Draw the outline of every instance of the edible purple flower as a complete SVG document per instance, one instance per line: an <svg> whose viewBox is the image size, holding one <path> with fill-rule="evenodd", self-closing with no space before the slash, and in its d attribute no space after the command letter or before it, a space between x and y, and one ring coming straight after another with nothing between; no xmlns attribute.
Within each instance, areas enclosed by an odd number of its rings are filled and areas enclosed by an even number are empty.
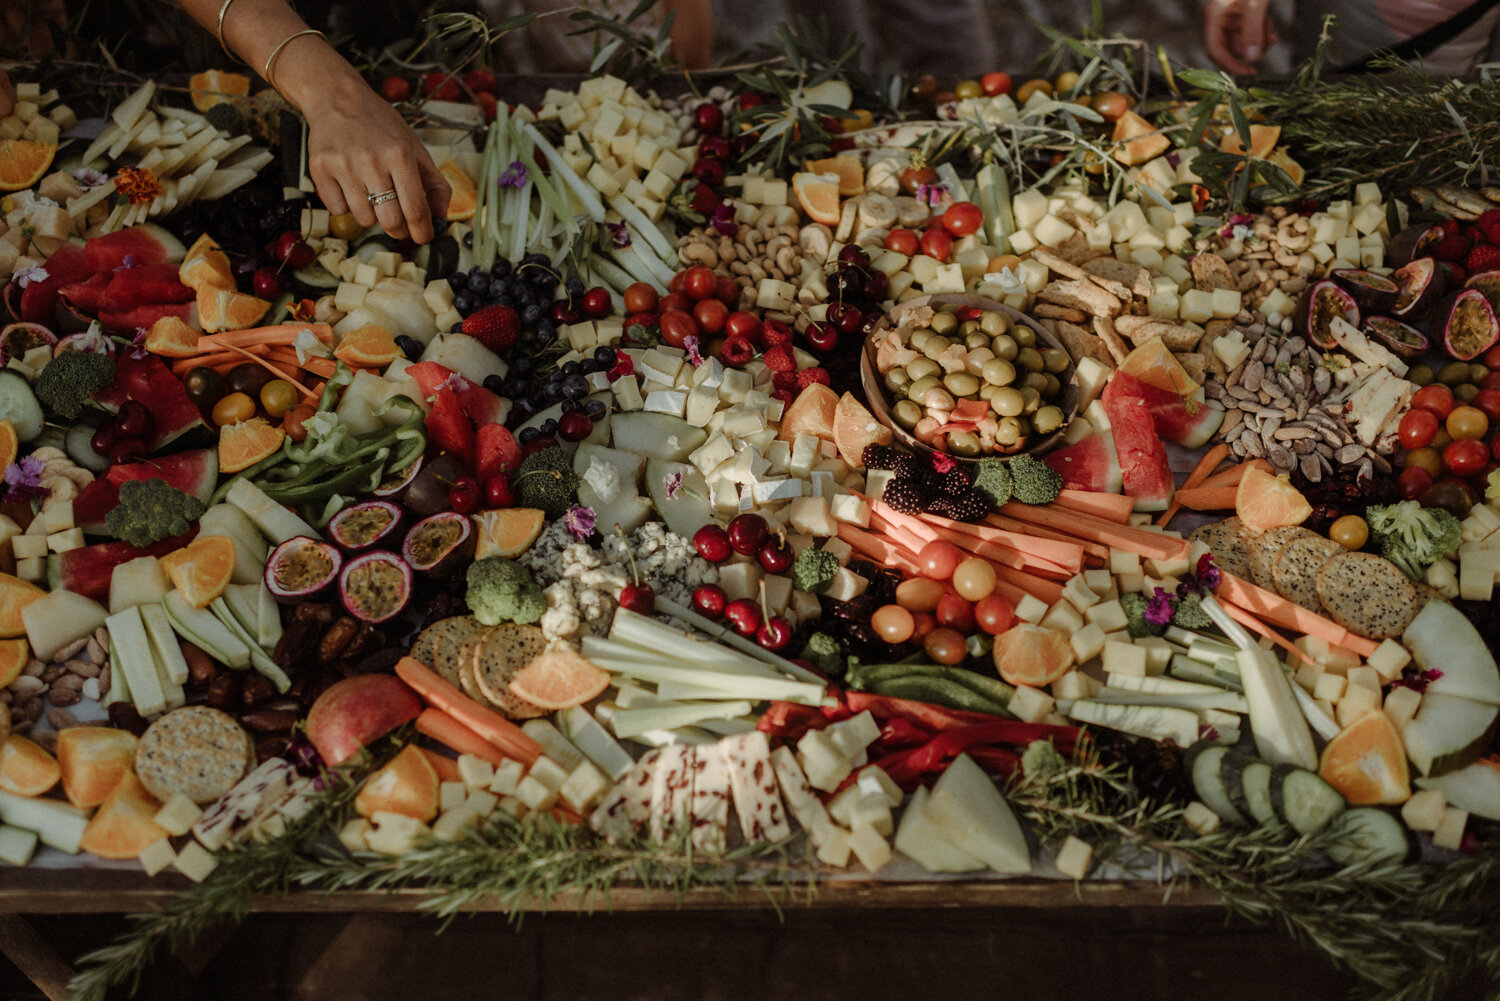
<svg viewBox="0 0 1500 1001"><path fill-rule="evenodd" d="M721 235L733 237L737 232L738 226L735 220L734 206L729 201L723 201L716 207L710 221L712 228Z"/></svg>
<svg viewBox="0 0 1500 1001"><path fill-rule="evenodd" d="M1409 669L1406 673L1392 683L1392 687L1403 687L1412 689L1420 694L1425 692L1429 685L1443 677L1444 673L1441 669Z"/></svg>
<svg viewBox="0 0 1500 1001"><path fill-rule="evenodd" d="M596 522L595 512L591 508L580 505L574 505L567 510L563 517L564 526L573 537L580 541L586 539L594 533Z"/></svg>
<svg viewBox="0 0 1500 1001"><path fill-rule="evenodd" d="M1178 593L1181 597L1190 594L1202 595L1213 591L1221 581L1221 571L1214 565L1212 553L1204 553L1199 559L1194 572L1186 575L1179 585Z"/></svg>
<svg viewBox="0 0 1500 1001"><path fill-rule="evenodd" d="M939 206L944 198L949 194L948 185L941 183L919 185L916 194L917 202L933 207Z"/></svg>
<svg viewBox="0 0 1500 1001"><path fill-rule="evenodd" d="M1171 623L1174 613L1173 597L1164 588L1156 587L1153 595L1148 601L1144 617L1149 624L1156 626L1165 626Z"/></svg>
<svg viewBox="0 0 1500 1001"><path fill-rule="evenodd" d="M465 392L471 388L471 383L461 373L453 372L435 387L439 390L450 390L457 393Z"/></svg>
<svg viewBox="0 0 1500 1001"><path fill-rule="evenodd" d="M688 335L684 340L683 346L686 352L687 357L690 362L695 368L701 366L705 360L701 353L701 342L699 337L692 335Z"/></svg>
<svg viewBox="0 0 1500 1001"><path fill-rule="evenodd" d="M95 169L84 167L75 172L74 176L84 191L96 188L110 181L109 175Z"/></svg>
<svg viewBox="0 0 1500 1001"><path fill-rule="evenodd" d="M40 478L44 468L44 462L33 455L28 455L9 465L4 472L5 500L10 503L23 503L34 499L45 498L50 495L50 491L41 485Z"/></svg>
<svg viewBox="0 0 1500 1001"><path fill-rule="evenodd" d="M527 183L529 176L525 164L518 160L512 162L496 181L499 187L521 188Z"/></svg>
<svg viewBox="0 0 1500 1001"><path fill-rule="evenodd" d="M1164 155L1166 162L1175 169L1181 164L1181 155L1173 149Z"/></svg>
<svg viewBox="0 0 1500 1001"><path fill-rule="evenodd" d="M664 476L663 485L668 499L674 501L683 488L683 473L679 471Z"/></svg>
<svg viewBox="0 0 1500 1001"><path fill-rule="evenodd" d="M1231 214L1219 234L1222 238L1242 240L1251 232L1248 227L1253 223L1254 217L1248 214Z"/></svg>
<svg viewBox="0 0 1500 1001"><path fill-rule="evenodd" d="M34 282L44 282L50 277L48 271L43 267L38 265L21 270L13 276L20 288L24 289Z"/></svg>
<svg viewBox="0 0 1500 1001"><path fill-rule="evenodd" d="M112 270L117 272L136 268L141 266L138 258L132 254L126 254L122 260L121 264Z"/></svg>
<svg viewBox="0 0 1500 1001"><path fill-rule="evenodd" d="M610 246L615 249L623 249L631 246L631 238L626 223L622 222L605 222L604 226L608 233Z"/></svg>

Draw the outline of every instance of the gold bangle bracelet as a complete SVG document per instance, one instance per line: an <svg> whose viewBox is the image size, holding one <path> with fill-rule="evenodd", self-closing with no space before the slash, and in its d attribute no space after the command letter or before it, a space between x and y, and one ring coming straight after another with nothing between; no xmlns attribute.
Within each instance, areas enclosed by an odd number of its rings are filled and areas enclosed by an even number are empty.
<svg viewBox="0 0 1500 1001"><path fill-rule="evenodd" d="M234 0L224 0L218 11L216 33L221 49L227 57L237 62L244 63L228 48L224 34L224 29L226 14Z"/></svg>
<svg viewBox="0 0 1500 1001"><path fill-rule="evenodd" d="M273 67L275 61L287 45L298 38L311 35L315 35L326 39L324 33L316 29L307 28L292 33L275 46L266 59L261 75L268 85L280 93L273 79Z"/></svg>

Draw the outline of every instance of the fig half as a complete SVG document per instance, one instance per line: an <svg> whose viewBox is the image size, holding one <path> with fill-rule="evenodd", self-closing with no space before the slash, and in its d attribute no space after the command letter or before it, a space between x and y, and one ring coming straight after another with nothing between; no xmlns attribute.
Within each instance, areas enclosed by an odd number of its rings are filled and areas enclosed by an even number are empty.
<svg viewBox="0 0 1500 1001"><path fill-rule="evenodd" d="M1448 288L1448 273L1433 257L1422 257L1413 260L1397 269L1391 277L1401 289L1392 310L1395 315L1405 320L1420 320L1431 314Z"/></svg>
<svg viewBox="0 0 1500 1001"><path fill-rule="evenodd" d="M1330 277L1351 294L1363 314L1386 313L1393 308L1400 291L1399 286L1389 278L1368 270L1356 268L1341 268L1331 272Z"/></svg>
<svg viewBox="0 0 1500 1001"><path fill-rule="evenodd" d="M435 514L417 523L408 531L402 546L402 556L416 573L428 576L447 576L471 562L476 548L477 536L470 518L460 513L449 511Z"/></svg>
<svg viewBox="0 0 1500 1001"><path fill-rule="evenodd" d="M1367 335L1403 359L1412 360L1420 358L1430 350L1430 343L1426 335L1412 326L1394 318L1382 316L1366 317L1361 329Z"/></svg>
<svg viewBox="0 0 1500 1001"><path fill-rule="evenodd" d="M1454 358L1461 361L1470 361L1484 353L1500 339L1500 322L1494 308L1484 294L1478 289L1465 289L1445 300L1434 322L1440 322L1444 348Z"/></svg>
<svg viewBox="0 0 1500 1001"><path fill-rule="evenodd" d="M345 565L339 579L340 596L345 609L358 620L373 624L383 623L396 616L407 606L412 594L413 580L411 567L399 556L394 553L378 550L355 557Z"/></svg>
<svg viewBox="0 0 1500 1001"><path fill-rule="evenodd" d="M1336 282L1325 279L1310 285L1298 301L1293 317L1294 331L1324 350L1332 350L1339 346L1330 329L1330 324L1335 317L1341 317L1354 326L1358 326L1360 319L1360 310L1353 296Z"/></svg>
<svg viewBox="0 0 1500 1001"><path fill-rule="evenodd" d="M297 536L279 545L268 555L264 576L265 585L275 598L283 603L296 604L312 600L329 588L338 577L343 565L343 558L338 549L332 545L311 537Z"/></svg>
<svg viewBox="0 0 1500 1001"><path fill-rule="evenodd" d="M328 533L338 545L347 551L356 551L373 547L389 540L393 541L400 528L404 513L400 505L388 500L370 500L346 507L331 519L328 525Z"/></svg>

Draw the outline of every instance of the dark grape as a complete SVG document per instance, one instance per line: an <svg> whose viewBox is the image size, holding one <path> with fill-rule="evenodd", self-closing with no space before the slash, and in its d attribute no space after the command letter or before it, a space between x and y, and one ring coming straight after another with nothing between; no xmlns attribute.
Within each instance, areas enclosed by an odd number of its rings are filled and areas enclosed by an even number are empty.
<svg viewBox="0 0 1500 1001"><path fill-rule="evenodd" d="M424 349L422 344L415 339L407 335L400 335L395 338L395 344L409 361L418 361Z"/></svg>
<svg viewBox="0 0 1500 1001"><path fill-rule="evenodd" d="M504 379L497 374L492 374L485 377L483 384L484 388L498 395L505 395L506 384Z"/></svg>
<svg viewBox="0 0 1500 1001"><path fill-rule="evenodd" d="M511 370L514 375L523 377L528 375L532 372L534 363L531 357L523 355L515 359L511 366Z"/></svg>
<svg viewBox="0 0 1500 1001"><path fill-rule="evenodd" d="M497 258L490 267L490 275L497 279L506 279L511 275L512 271L511 264L506 258Z"/></svg>
<svg viewBox="0 0 1500 1001"><path fill-rule="evenodd" d="M454 294L454 299L453 303L455 310L462 314L466 315L474 310L476 304L474 295L466 289L465 289Z"/></svg>
<svg viewBox="0 0 1500 1001"><path fill-rule="evenodd" d="M541 435L546 436L551 436L555 434L557 429L557 421L551 417L542 422L538 429Z"/></svg>
<svg viewBox="0 0 1500 1001"><path fill-rule="evenodd" d="M580 374L580 366L578 361L574 360L565 363L560 369L561 373L564 377L572 376Z"/></svg>
<svg viewBox="0 0 1500 1001"><path fill-rule="evenodd" d="M563 392L566 397L574 399L579 399L589 394L589 382L581 375L570 375L563 382Z"/></svg>
<svg viewBox="0 0 1500 1001"><path fill-rule="evenodd" d="M565 290L566 294L570 300L575 300L583 296L586 290L583 282L578 276L573 276L568 278L565 284Z"/></svg>
<svg viewBox="0 0 1500 1001"><path fill-rule="evenodd" d="M595 360L608 367L612 367L616 360L616 353L614 348L606 346L600 346L595 348L593 356Z"/></svg>
<svg viewBox="0 0 1500 1001"><path fill-rule="evenodd" d="M583 407L586 414L593 420L599 420L607 413L608 407L606 403L602 400L595 399L585 401Z"/></svg>
<svg viewBox="0 0 1500 1001"><path fill-rule="evenodd" d="M542 321L544 314L544 308L538 303L533 303L525 306L521 312L521 320L524 325L528 327L535 327Z"/></svg>
<svg viewBox="0 0 1500 1001"><path fill-rule="evenodd" d="M534 427L528 427L522 429L517 436L518 443L524 446L529 444L539 436L540 432Z"/></svg>
<svg viewBox="0 0 1500 1001"><path fill-rule="evenodd" d="M482 271L476 270L469 273L466 285L468 290L476 294L480 294L488 288L489 282L488 277Z"/></svg>
<svg viewBox="0 0 1500 1001"><path fill-rule="evenodd" d="M604 366L599 362L591 358L586 358L579 362L579 370L581 374L586 375L592 374L603 370Z"/></svg>

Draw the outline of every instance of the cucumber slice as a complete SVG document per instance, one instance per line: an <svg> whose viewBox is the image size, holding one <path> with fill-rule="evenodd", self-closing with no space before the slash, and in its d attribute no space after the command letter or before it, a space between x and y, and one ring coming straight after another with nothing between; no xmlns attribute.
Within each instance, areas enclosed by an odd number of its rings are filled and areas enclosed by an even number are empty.
<svg viewBox="0 0 1500 1001"><path fill-rule="evenodd" d="M1259 824L1263 825L1279 821L1271 804L1270 784L1273 772L1273 767L1263 761L1253 760L1242 771L1240 777L1243 794L1247 803L1250 816Z"/></svg>
<svg viewBox="0 0 1500 1001"><path fill-rule="evenodd" d="M15 430L18 441L22 444L29 443L42 432L44 421L43 410L27 380L17 372L10 370L0 370L0 419L10 419Z"/></svg>
<svg viewBox="0 0 1500 1001"><path fill-rule="evenodd" d="M1270 781L1270 798L1273 812L1300 834L1309 834L1320 830L1346 809L1347 803L1342 795L1318 775L1308 770L1288 765L1275 765Z"/></svg>
<svg viewBox="0 0 1500 1001"><path fill-rule="evenodd" d="M1244 787L1243 776L1247 767L1257 761L1253 757L1231 749L1220 758L1220 782L1231 803L1239 814L1247 818L1253 817L1248 797Z"/></svg>
<svg viewBox="0 0 1500 1001"><path fill-rule="evenodd" d="M1358 807L1347 810L1333 820L1332 833L1337 837L1327 848L1328 855L1335 861L1345 865L1406 861L1414 857L1417 849L1415 841L1402 823L1390 813L1374 807Z"/></svg>
<svg viewBox="0 0 1500 1001"><path fill-rule="evenodd" d="M111 464L107 457L101 455L92 448L92 439L94 429L81 425L68 428L64 440L64 450L71 459L80 466L97 475L102 474Z"/></svg>
<svg viewBox="0 0 1500 1001"><path fill-rule="evenodd" d="M1230 753L1229 748L1206 742L1199 742L1189 749L1184 760L1198 798L1226 823L1248 826L1249 822L1234 805L1223 783L1221 769L1223 758Z"/></svg>
<svg viewBox="0 0 1500 1001"><path fill-rule="evenodd" d="M1242 688L1236 683L1232 683L1212 665L1203 663L1180 653L1172 658L1168 671L1170 676L1184 681L1207 685L1235 692L1242 692Z"/></svg>
<svg viewBox="0 0 1500 1001"><path fill-rule="evenodd" d="M340 283L340 278L332 274L321 264L316 262L308 267L296 270L291 273L291 287L301 294L310 295L319 295L333 293Z"/></svg>

